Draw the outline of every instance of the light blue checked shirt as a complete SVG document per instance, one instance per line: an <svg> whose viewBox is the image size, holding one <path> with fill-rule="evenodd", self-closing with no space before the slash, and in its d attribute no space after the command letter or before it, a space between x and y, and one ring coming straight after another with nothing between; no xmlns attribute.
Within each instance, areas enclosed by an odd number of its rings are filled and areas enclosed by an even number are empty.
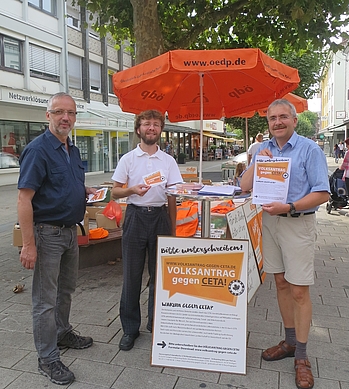
<svg viewBox="0 0 349 389"><path fill-rule="evenodd" d="M274 157L287 157L291 158L291 166L289 188L287 198L287 203L296 201L313 192L326 191L330 193L327 162L325 155L321 149L314 141L299 135L295 131L286 144L280 149L277 144L275 138L263 142L257 151L253 158L252 163L254 163L256 157L262 149L268 148ZM303 210L297 210L297 212L307 212L316 211L319 207Z"/></svg>

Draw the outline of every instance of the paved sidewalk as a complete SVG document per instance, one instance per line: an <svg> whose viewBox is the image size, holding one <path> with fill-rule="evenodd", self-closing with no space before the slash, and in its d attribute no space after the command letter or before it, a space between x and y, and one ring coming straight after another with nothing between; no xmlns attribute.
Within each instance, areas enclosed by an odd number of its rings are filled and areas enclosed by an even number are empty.
<svg viewBox="0 0 349 389"><path fill-rule="evenodd" d="M151 334L145 329L146 319L142 325L141 335L137 340L133 349L127 352L119 351L118 344L122 332L119 317L119 303L122 281L120 261L113 265L103 265L79 271L78 287L73 299L71 321L76 330L93 337L95 342L91 348L83 350L67 350L62 353L62 361L69 366L76 376L76 381L68 387L74 389L99 389L103 388L126 389L196 389L200 388L217 389L291 389L295 389L293 363L291 358L275 362L266 362L261 359L262 350L280 341L283 335L282 323L277 306L275 286L269 275L248 306L247 376L241 375L150 366ZM317 213L318 227L318 239L316 245L316 281L311 290L314 305L308 352L313 368L316 389L349 389L349 240L349 218L334 210L328 215L324 204ZM0 230L0 347L0 389L20 389L59 388L37 372L37 358L33 343L31 316L31 290L32 272L21 267L18 258L18 250L12 246L12 227L16 219L16 185L1 186L2 196ZM204 175L211 173L219 176L220 161L204 164ZM111 173L87 177L88 184L98 184L110 179ZM142 297L142 314L145 319L147 308L146 275ZM17 282L26 284L23 293L14 294L12 290ZM329 162L330 171L336 167Z"/></svg>

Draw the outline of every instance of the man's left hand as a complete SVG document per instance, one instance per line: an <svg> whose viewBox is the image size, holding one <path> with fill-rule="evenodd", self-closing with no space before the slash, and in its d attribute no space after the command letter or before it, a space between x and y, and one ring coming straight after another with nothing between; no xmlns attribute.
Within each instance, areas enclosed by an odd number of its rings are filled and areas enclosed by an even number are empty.
<svg viewBox="0 0 349 389"><path fill-rule="evenodd" d="M89 187L85 187L86 198L87 198L89 194L96 194L97 190L97 188Z"/></svg>
<svg viewBox="0 0 349 389"><path fill-rule="evenodd" d="M273 203L265 204L262 207L263 211L264 211L268 213L272 216L274 216L279 214L288 213L290 210L290 208L289 204L285 204L278 202L271 202Z"/></svg>

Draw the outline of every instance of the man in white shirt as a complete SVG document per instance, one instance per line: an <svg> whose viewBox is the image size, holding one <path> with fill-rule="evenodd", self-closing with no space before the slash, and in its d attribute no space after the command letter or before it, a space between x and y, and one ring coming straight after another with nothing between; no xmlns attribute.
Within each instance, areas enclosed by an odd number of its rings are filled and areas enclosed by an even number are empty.
<svg viewBox="0 0 349 389"><path fill-rule="evenodd" d="M339 158L344 158L344 145L343 141L340 141L339 146L338 144L339 150Z"/></svg>
<svg viewBox="0 0 349 389"><path fill-rule="evenodd" d="M249 148L248 149L248 165L249 165L253 157L256 153L259 147L263 141L263 135L262 133L258 133L255 138L255 142L251 144Z"/></svg>
<svg viewBox="0 0 349 389"><path fill-rule="evenodd" d="M146 328L152 333L157 242L157 235L176 235L176 198L166 195L166 187L183 181L175 159L159 149L158 143L165 124L165 117L160 112L153 110L146 110L135 117L135 134L141 140L136 148L124 155L120 160L112 177L115 182L112 191L112 195L114 199L126 197L127 207L123 225L122 248L123 270L123 287L120 304L120 318L124 333L118 346L122 350L127 351L133 348L135 339L140 335L139 330L141 321L140 297L143 272L147 253L149 277L148 322ZM148 176L159 176L160 181L153 185L147 184L143 179Z"/></svg>

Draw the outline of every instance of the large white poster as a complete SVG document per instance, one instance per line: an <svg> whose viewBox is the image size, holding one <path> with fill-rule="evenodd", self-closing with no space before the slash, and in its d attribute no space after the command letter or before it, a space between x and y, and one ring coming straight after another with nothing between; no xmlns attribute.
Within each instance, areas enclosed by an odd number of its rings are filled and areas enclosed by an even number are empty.
<svg viewBox="0 0 349 389"><path fill-rule="evenodd" d="M158 237L158 253L152 352L151 363L155 365L207 370L223 372L246 374L246 324L247 302L247 270L248 240L230 240Z"/></svg>

